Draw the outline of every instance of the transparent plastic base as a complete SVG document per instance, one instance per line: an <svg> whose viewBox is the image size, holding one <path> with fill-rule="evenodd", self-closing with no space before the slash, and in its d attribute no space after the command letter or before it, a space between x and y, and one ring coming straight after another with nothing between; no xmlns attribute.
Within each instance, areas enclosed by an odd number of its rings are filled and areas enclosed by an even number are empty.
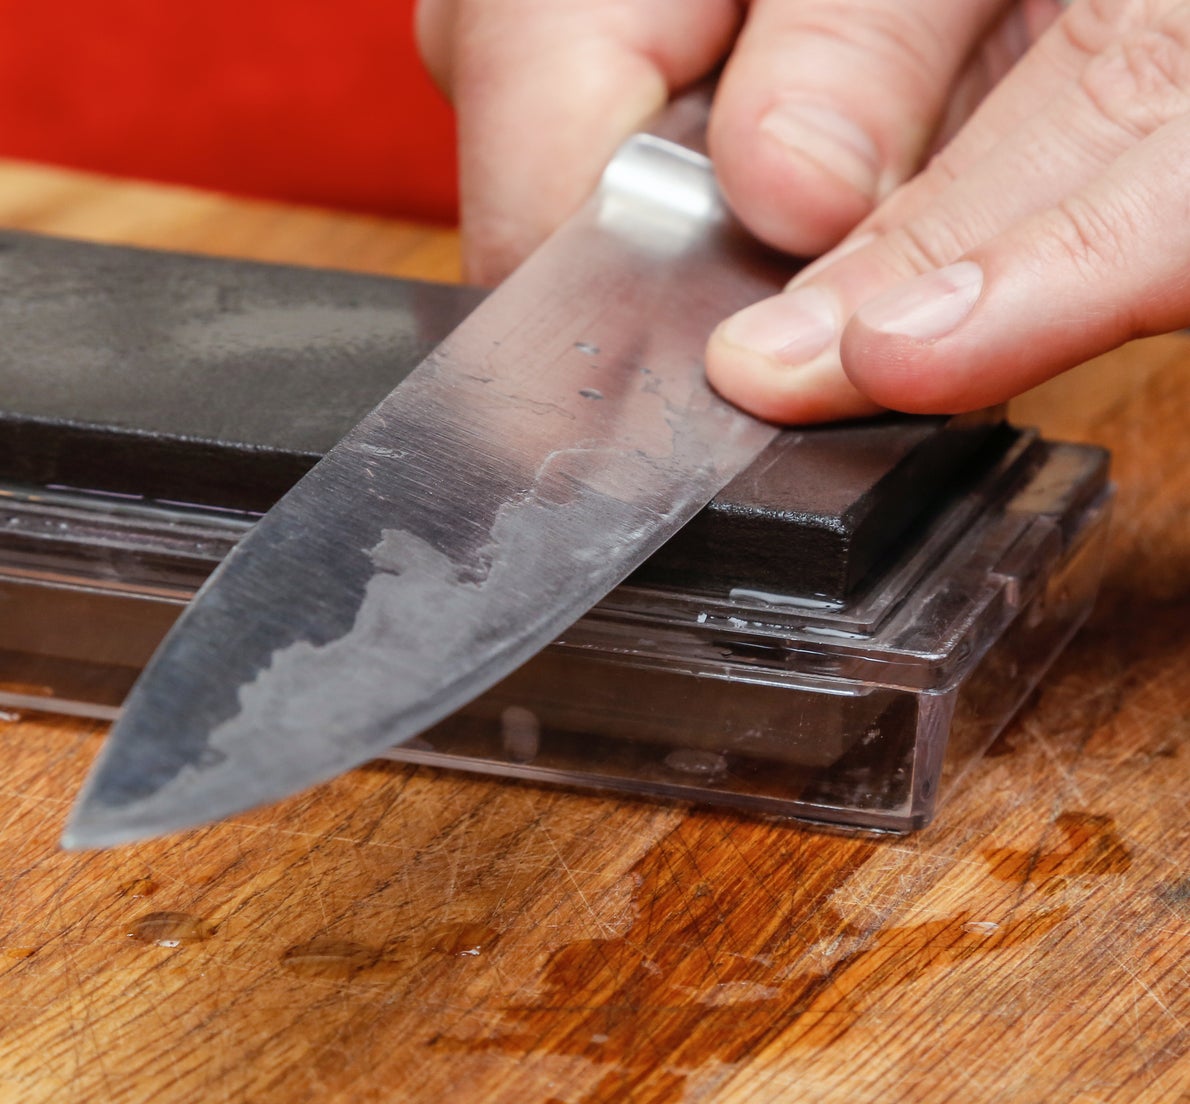
<svg viewBox="0 0 1190 1104"><path fill-rule="evenodd" d="M398 760L611 791L706 803L854 828L905 832L929 822L942 795L1009 721L1089 612L1099 584L1111 493L1102 450L1021 437L978 482L940 511L922 535L843 603L752 590L745 579L734 590L645 586L629 580L539 655L460 713L390 753ZM255 520L252 515L47 489L0 487L0 704L112 719L144 663L199 584Z"/></svg>

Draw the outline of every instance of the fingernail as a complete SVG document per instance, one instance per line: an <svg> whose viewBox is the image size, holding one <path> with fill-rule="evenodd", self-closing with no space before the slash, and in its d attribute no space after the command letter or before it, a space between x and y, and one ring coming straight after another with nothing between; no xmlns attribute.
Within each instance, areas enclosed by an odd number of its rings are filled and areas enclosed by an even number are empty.
<svg viewBox="0 0 1190 1104"><path fill-rule="evenodd" d="M878 193L881 169L879 151L869 135L852 120L831 108L797 102L783 102L771 109L761 120L759 129L796 153L809 159L851 184L864 195L875 199Z"/></svg>
<svg viewBox="0 0 1190 1104"><path fill-rule="evenodd" d="M837 338L839 331L838 312L833 298L819 288L802 288L760 301L731 316L723 325L719 335L732 345L772 358L789 367L800 365L826 350Z"/></svg>
<svg viewBox="0 0 1190 1104"><path fill-rule="evenodd" d="M954 330L968 315L980 296L983 284L983 274L979 265L970 261L961 261L913 279L865 304L856 314L856 318L864 327L884 333L924 340L940 338Z"/></svg>

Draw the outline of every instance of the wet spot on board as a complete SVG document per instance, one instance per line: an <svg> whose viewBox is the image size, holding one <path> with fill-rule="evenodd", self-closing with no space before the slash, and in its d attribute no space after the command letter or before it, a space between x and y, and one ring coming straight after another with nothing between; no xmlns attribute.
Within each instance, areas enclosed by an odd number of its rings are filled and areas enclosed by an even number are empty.
<svg viewBox="0 0 1190 1104"><path fill-rule="evenodd" d="M202 942L210 938L215 932L214 925L200 917L184 912L161 911L146 914L135 920L126 934L136 941L169 948Z"/></svg>
<svg viewBox="0 0 1190 1104"><path fill-rule="evenodd" d="M1032 885L1047 893L1059 892L1076 877L1121 875L1131 867L1131 855L1117 833L1113 819L1105 815L1070 811L1060 814L1053 823L1063 837L1062 843L1048 851L1041 847L1031 850L1007 848L988 848L982 852L992 875L1002 881Z"/></svg>
<svg viewBox="0 0 1190 1104"><path fill-rule="evenodd" d="M347 980L377 964L382 956L379 950L354 941L327 938L323 937L290 947L281 956L280 963L286 971L298 976L338 980Z"/></svg>
<svg viewBox="0 0 1190 1104"><path fill-rule="evenodd" d="M431 933L426 943L427 949L438 954L454 957L477 957L492 947L498 937L498 933L484 925L473 923L454 923L440 926Z"/></svg>
<svg viewBox="0 0 1190 1104"><path fill-rule="evenodd" d="M665 1102L683 1100L688 1077L711 1062L728 1069L780 1036L782 1046L827 1047L839 1041L864 1015L872 994L897 991L971 958L1041 941L1067 921L1069 909L1055 908L1006 918L966 913L889 929L843 916L830 899L880 846L864 839L832 846L831 862L823 862L821 837L792 833L788 826L775 827L767 846L749 846L749 879L724 882L709 875L708 856L724 844L725 822L710 816L684 821L633 866L635 918L629 929L613 937L576 940L554 950L528 996L502 1007L500 1028L439 1035L435 1045L468 1053L542 1054L583 1059L609 1071L580 1101L639 1098Z"/></svg>

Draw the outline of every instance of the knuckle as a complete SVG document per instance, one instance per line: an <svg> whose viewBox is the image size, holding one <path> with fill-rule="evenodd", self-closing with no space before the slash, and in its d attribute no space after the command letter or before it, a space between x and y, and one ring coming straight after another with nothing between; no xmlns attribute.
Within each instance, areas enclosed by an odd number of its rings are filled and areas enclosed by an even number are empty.
<svg viewBox="0 0 1190 1104"><path fill-rule="evenodd" d="M1155 0L1080 0L1077 4L1071 5L1057 24L1058 28L1075 51L1089 57L1095 56L1111 45L1121 34L1133 28L1143 26L1153 21Z"/></svg>
<svg viewBox="0 0 1190 1104"><path fill-rule="evenodd" d="M951 144L947 144L932 156L919 175L928 188L935 194L939 194L946 188L957 182L962 176L965 166L964 155Z"/></svg>
<svg viewBox="0 0 1190 1104"><path fill-rule="evenodd" d="M936 85L941 70L953 52L953 46L936 27L913 11L911 5L881 4L851 0L838 0L830 4L817 6L807 5L807 11L798 15L798 25L789 32L816 38L855 54L868 66L875 58L883 78L906 82L914 92L925 94Z"/></svg>
<svg viewBox="0 0 1190 1104"><path fill-rule="evenodd" d="M931 157L928 163L917 175L898 187L891 195L882 202L864 224L867 229L885 236L894 234L920 210L930 208L938 198L961 177L964 167L961 157L949 145Z"/></svg>
<svg viewBox="0 0 1190 1104"><path fill-rule="evenodd" d="M1132 29L1122 34L1110 47L1087 63L1079 76L1079 87L1098 113L1114 125L1140 137L1148 134L1190 108L1190 11L1189 7L1184 13L1155 25Z"/></svg>
<svg viewBox="0 0 1190 1104"><path fill-rule="evenodd" d="M889 232L885 238L897 261L897 267L903 270L903 275L917 275L945 266L962 255L966 247L961 233L950 225L937 220L909 220Z"/></svg>
<svg viewBox="0 0 1190 1104"><path fill-rule="evenodd" d="M1085 281L1092 282L1101 280L1109 273L1121 270L1128 264L1134 245L1141 233L1143 220L1142 214L1137 208L1142 205L1119 200L1110 204L1092 203L1079 196L1071 196L1059 202L1054 209L1053 233L1050 239L1061 260L1073 268Z"/></svg>

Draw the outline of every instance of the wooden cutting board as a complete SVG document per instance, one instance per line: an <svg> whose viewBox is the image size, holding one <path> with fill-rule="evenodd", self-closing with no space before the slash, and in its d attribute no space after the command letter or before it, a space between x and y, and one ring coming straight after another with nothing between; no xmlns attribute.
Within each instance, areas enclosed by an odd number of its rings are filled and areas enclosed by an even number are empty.
<svg viewBox="0 0 1190 1104"><path fill-rule="evenodd" d="M607 1101L1071 1102L1190 1100L1190 644L1190 339L1174 336L1134 345L1022 398L1015 417L1055 435L1112 448L1119 491L1107 577L1098 610L1030 704L924 832L907 838L863 839L700 811L391 765L367 767L271 809L179 837L101 854L66 855L55 848L67 807L103 737L104 725L37 713L0 716L0 1101L110 1102L493 1101L586 1104ZM110 241L444 279L458 276L456 238L446 230L8 165L0 167L0 224Z"/></svg>

